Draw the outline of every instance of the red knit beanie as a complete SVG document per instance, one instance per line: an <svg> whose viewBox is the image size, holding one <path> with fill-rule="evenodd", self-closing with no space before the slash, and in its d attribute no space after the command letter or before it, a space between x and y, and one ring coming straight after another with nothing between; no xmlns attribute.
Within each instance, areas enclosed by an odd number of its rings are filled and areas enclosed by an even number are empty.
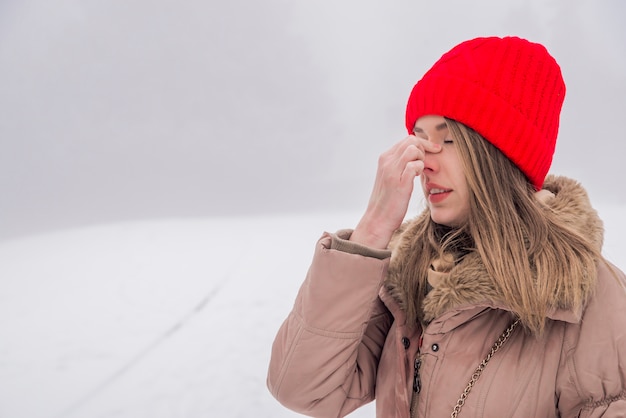
<svg viewBox="0 0 626 418"><path fill-rule="evenodd" d="M472 39L459 44L442 56L413 88L408 101L406 113L406 127L411 134L416 121L424 115L440 115L460 122L473 129L504 153L528 178L537 190L541 188L551 164L556 142L560 113L565 94L565 86L559 66L544 46L515 37L490 37Z"/></svg>

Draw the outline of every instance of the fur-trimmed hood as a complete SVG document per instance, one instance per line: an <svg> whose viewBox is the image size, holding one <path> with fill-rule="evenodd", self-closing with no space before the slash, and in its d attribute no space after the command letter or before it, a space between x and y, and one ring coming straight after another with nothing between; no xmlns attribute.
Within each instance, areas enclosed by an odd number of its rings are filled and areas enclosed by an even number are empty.
<svg viewBox="0 0 626 418"><path fill-rule="evenodd" d="M489 276L478 254L473 252L464 257L463 261L453 266L447 274L439 275L437 286L428 292L423 302L423 320L427 322L456 307L481 304L500 307L506 309L493 281ZM550 175L546 179L543 190L536 193L537 199L569 224L573 230L589 238L600 253L602 247L604 230L603 225L596 211L592 207L585 189L577 182L566 177ZM415 242L415 231L411 227L419 218L406 222L392 242L392 256L388 276L385 283L386 291L404 311L410 296L403 293L400 281L406 279L395 273L394 265L400 265L412 249L408 243ZM580 316L582 307L570 306L565 302L563 294L557 294L552 306L547 307L549 317L556 319L562 317L563 311L572 311L576 317ZM589 277L590 284L586 288L591 289L596 277Z"/></svg>

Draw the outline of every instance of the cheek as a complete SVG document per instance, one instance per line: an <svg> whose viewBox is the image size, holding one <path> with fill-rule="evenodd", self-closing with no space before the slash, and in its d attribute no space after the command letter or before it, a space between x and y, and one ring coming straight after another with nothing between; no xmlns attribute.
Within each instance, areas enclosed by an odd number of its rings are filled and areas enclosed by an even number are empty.
<svg viewBox="0 0 626 418"><path fill-rule="evenodd" d="M422 192L425 196L427 195L426 188L425 183L426 185L426 180L422 174L420 177L420 183L422 191Z"/></svg>
<svg viewBox="0 0 626 418"><path fill-rule="evenodd" d="M455 155L455 158L451 158L449 162L450 172L456 187L462 190L464 194L467 194L468 184L467 186L467 181L463 167L461 161Z"/></svg>
<svg viewBox="0 0 626 418"><path fill-rule="evenodd" d="M471 209L470 204L469 194L467 188L466 190L465 188L464 193L460 194L460 195L461 202L459 202L460 210L460 216L466 220L469 218L469 214Z"/></svg>

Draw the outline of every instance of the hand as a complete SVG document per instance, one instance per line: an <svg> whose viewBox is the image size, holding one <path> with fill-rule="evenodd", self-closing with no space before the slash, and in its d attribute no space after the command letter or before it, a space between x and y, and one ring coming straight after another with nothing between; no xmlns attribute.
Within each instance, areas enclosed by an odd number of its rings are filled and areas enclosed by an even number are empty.
<svg viewBox="0 0 626 418"><path fill-rule="evenodd" d="M370 247L382 249L387 248L394 231L401 225L405 217L413 190L415 178L423 173L425 153L437 153L441 151L441 145L433 143L425 139L410 135L379 156L378 167L374 187L365 213L351 236L350 240Z"/></svg>

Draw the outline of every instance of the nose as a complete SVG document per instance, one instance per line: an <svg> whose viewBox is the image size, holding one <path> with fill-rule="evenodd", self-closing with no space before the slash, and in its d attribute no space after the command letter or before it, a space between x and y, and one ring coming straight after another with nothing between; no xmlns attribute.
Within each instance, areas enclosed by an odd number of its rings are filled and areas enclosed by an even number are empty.
<svg viewBox="0 0 626 418"><path fill-rule="evenodd" d="M426 151L424 155L424 172L437 172L439 169L439 156L438 158L439 153L434 153Z"/></svg>

